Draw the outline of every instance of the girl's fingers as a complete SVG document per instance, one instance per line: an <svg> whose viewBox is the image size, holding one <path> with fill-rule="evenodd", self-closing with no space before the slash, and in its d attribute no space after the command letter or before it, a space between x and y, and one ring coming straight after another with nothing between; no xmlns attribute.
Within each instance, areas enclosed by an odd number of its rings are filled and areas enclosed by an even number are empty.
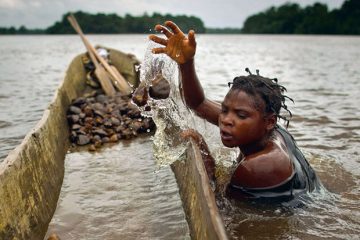
<svg viewBox="0 0 360 240"><path fill-rule="evenodd" d="M182 33L182 32L179 28L174 22L170 21L166 21L165 24L166 26L170 28L173 32L175 34Z"/></svg>
<svg viewBox="0 0 360 240"><path fill-rule="evenodd" d="M165 27L161 25L156 25L155 28L155 30L162 33L168 38L170 38L173 34Z"/></svg>
<svg viewBox="0 0 360 240"><path fill-rule="evenodd" d="M190 138L194 139L197 143L198 142L201 140L201 136L196 130L192 129L189 129L182 131L180 135L183 139L187 139L186 140Z"/></svg>
<svg viewBox="0 0 360 240"><path fill-rule="evenodd" d="M151 35L150 34L149 39L155 42L156 43L166 46L167 44L167 40L159 37L155 35Z"/></svg>
<svg viewBox="0 0 360 240"><path fill-rule="evenodd" d="M166 49L164 48L153 48L152 51L152 53L157 54L166 53Z"/></svg>
<svg viewBox="0 0 360 240"><path fill-rule="evenodd" d="M188 34L189 43L193 46L196 46L195 35L195 34L194 30L190 30Z"/></svg>

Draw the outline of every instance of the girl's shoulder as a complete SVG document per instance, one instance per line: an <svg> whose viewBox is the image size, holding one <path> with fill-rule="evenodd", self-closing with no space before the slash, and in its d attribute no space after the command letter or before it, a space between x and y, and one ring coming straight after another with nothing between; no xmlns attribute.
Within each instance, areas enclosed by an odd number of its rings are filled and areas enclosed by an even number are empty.
<svg viewBox="0 0 360 240"><path fill-rule="evenodd" d="M272 142L268 147L261 151L255 154L250 155L244 158L238 165L231 179L231 183L240 187L250 188L254 189L259 188L270 188L278 186L288 181L292 177L294 173L294 169L293 164L286 150L280 143Z"/></svg>

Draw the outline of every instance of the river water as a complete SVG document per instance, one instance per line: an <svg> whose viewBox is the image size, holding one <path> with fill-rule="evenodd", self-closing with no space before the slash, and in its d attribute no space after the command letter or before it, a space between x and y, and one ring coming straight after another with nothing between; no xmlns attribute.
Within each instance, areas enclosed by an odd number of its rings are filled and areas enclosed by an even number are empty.
<svg viewBox="0 0 360 240"><path fill-rule="evenodd" d="M326 36L227 35L197 35L198 47L196 61L198 75L209 98L221 101L228 90L227 83L236 76L246 74L244 68L259 69L262 75L277 78L288 90L288 95L296 101L288 106L294 115L289 128L306 156L316 171L327 190L322 196L314 196L314 204L290 213L280 209L262 209L244 204L230 213L222 212L230 237L238 239L359 239L360 231L360 155L360 37ZM152 137L144 137L133 142L123 143L104 149L101 155L91 154L85 152L68 154L63 188L55 216L50 226L50 231L56 232L65 239L188 239L188 229L185 222L174 178L169 168L157 166L152 156ZM78 36L0 36L0 162L16 146L41 117L43 110L47 107L64 76L65 71L72 58L85 50ZM141 61L148 45L147 35L91 35L89 41L135 54ZM204 133L210 140L211 151L221 153L217 134L210 130ZM138 151L134 158L134 151L140 147L149 151Z"/></svg>

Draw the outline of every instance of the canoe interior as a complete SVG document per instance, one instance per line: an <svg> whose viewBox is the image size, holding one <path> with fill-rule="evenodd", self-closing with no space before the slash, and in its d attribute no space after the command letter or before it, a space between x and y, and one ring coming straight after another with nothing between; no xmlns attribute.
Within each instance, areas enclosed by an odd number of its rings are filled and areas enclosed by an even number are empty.
<svg viewBox="0 0 360 240"><path fill-rule="evenodd" d="M43 239L47 230L48 225L55 211L61 188L64 175L64 160L69 144L69 131L66 116L66 112L72 100L76 99L86 91L85 78L86 74L84 68L81 57L83 53L73 59L67 71L64 79L61 85L57 90L55 95L51 103L44 113L41 119L33 129L26 135L21 144L11 151L0 166L0 239ZM119 70L129 82L136 86L138 83L139 76L134 66L139 62L133 57L118 51L110 49L110 58L112 62Z"/></svg>

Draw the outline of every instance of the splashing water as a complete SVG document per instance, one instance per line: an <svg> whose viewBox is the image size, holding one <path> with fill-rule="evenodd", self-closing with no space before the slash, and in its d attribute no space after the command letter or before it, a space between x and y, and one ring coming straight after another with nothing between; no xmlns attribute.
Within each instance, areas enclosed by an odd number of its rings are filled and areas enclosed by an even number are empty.
<svg viewBox="0 0 360 240"><path fill-rule="evenodd" d="M157 74L161 73L164 78L168 80L171 89L169 98L162 100L158 100L150 99L147 104L151 107L151 111L147 112L143 112L143 114L152 117L157 127L156 133L153 138L154 148L154 155L156 160L159 165L167 165L177 160L185 150L186 144L179 138L179 134L185 129L191 127L191 119L194 119L191 112L182 103L180 94L178 90L179 82L177 64L164 54L157 55L152 53L151 50L159 45L150 41L147 48L141 70L140 77L141 81L145 81L146 86L150 86L152 81Z"/></svg>
<svg viewBox="0 0 360 240"><path fill-rule="evenodd" d="M168 165L179 159L186 149L186 142L180 138L180 134L183 130L191 128L196 130L201 133L208 144L210 149L212 149L212 154L216 160L222 162L223 165L228 166L235 160L239 153L238 150L225 148L221 143L217 127L208 123L204 120L199 118L184 105L180 91L181 87L181 83L177 63L172 60L165 54L153 54L151 50L160 45L150 41L147 48L141 68L140 79L145 82L146 86L150 86L152 81L157 74L161 73L165 79L169 81L171 89L169 98L162 100L156 100L152 99L148 101L148 105L152 108L149 112L143 111L144 115L152 117L157 127L155 135L153 139L154 147L154 155L156 160L159 165Z"/></svg>

